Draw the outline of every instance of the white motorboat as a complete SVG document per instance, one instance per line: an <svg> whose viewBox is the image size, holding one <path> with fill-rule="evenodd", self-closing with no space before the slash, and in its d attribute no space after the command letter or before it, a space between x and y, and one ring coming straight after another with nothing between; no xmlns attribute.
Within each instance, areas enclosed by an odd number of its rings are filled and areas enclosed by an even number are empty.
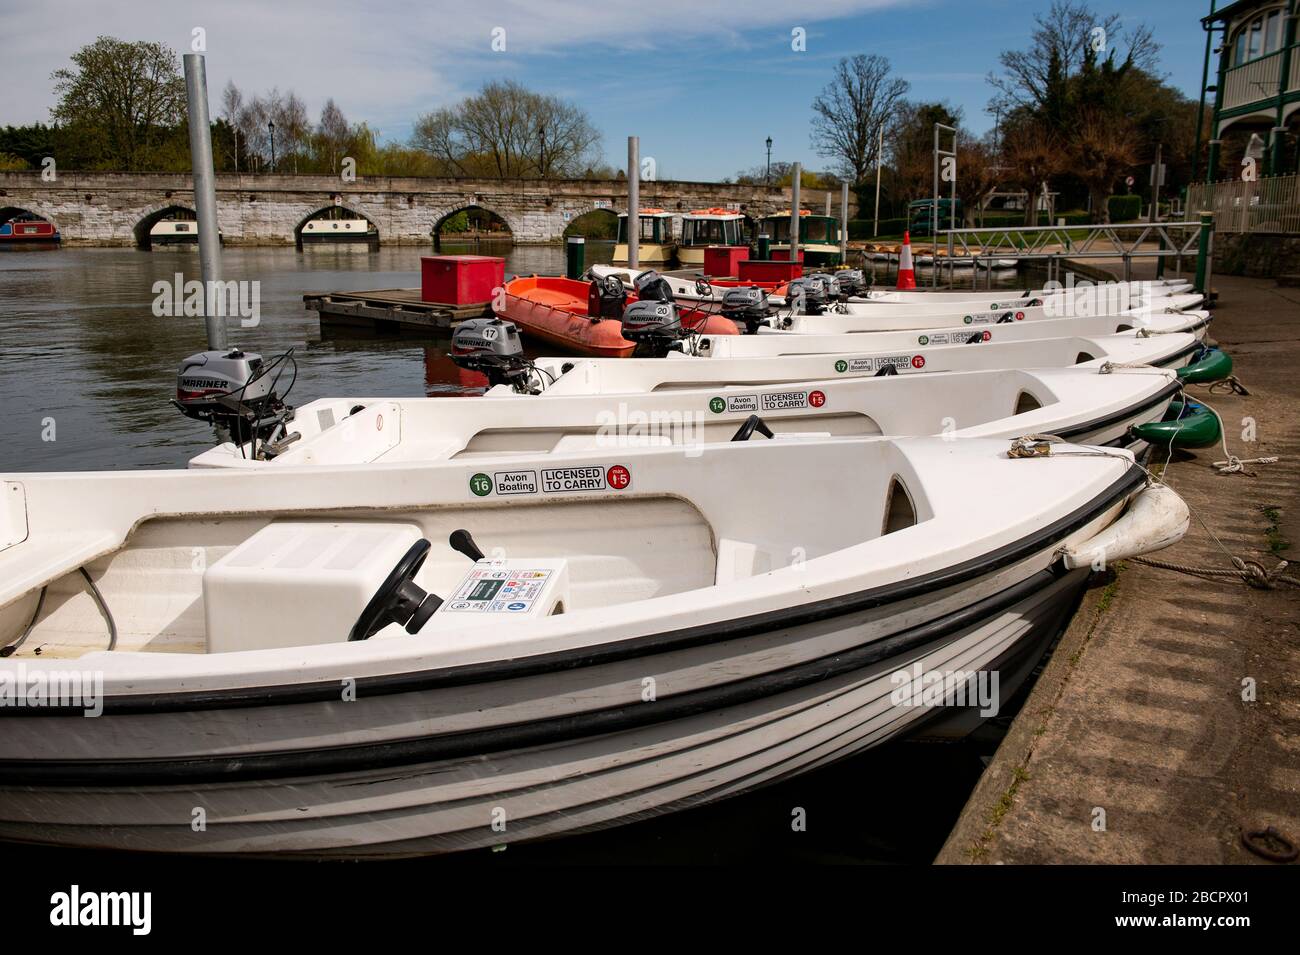
<svg viewBox="0 0 1300 955"><path fill-rule="evenodd" d="M869 348L882 351L930 346L1040 340L1076 336L1087 337L1108 336L1123 332L1136 332L1146 337L1185 332L1204 338L1211 322L1210 313L1205 310L1173 313L1150 313L1058 318L1052 321L1004 322L972 328L966 326L882 331L844 330L834 317L827 317L825 324L835 330L822 333L808 331L798 334L762 328L755 335L717 336L710 339L710 347L703 352L709 357L734 358L858 351ZM815 329L817 323L811 322L804 328Z"/></svg>
<svg viewBox="0 0 1300 955"><path fill-rule="evenodd" d="M1127 451L1056 444L934 438L736 441L704 450L631 448L554 458L523 454L419 465L5 475L0 481L0 643L12 651L0 661L0 838L55 845L208 854L395 856L469 849L605 827L712 801L840 759L904 734L953 735L977 717L963 686L985 687L993 707L1013 693L1074 603L1091 565L1172 544L1185 532L1188 511L1174 493L1149 481Z"/></svg>
<svg viewBox="0 0 1300 955"><path fill-rule="evenodd" d="M489 401L458 398L336 398L313 401L298 409L277 454L268 453L265 445L224 443L193 458L189 466L258 468L428 461L512 454L567 454L638 445L682 445L697 448L742 434L753 414L774 435L813 433L838 436L947 434L952 437L1052 434L1077 443L1131 446L1139 441L1133 427L1162 419L1171 399L1182 389L1174 370L1152 375L1103 374L1094 366L1034 371L969 371L905 377L845 377L788 384L751 383L740 378L720 387L628 391L612 399L608 393L532 396L495 391Z"/></svg>

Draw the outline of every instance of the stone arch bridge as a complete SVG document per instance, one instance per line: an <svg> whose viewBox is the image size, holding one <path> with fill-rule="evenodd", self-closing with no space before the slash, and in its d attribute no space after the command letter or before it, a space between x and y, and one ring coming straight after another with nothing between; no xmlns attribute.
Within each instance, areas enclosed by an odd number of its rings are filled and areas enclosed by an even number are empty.
<svg viewBox="0 0 1300 955"><path fill-rule="evenodd" d="M316 214L338 204L375 224L381 244L427 244L438 225L451 214L474 206L491 212L505 221L517 243L559 242L569 221L598 208L617 212L627 207L625 180L516 180L362 177L350 183L331 176L221 174L216 177L218 217L224 243L238 245L295 245L302 225ZM194 209L192 178L183 174L59 172L53 181L44 180L40 172L0 172L0 207L27 211L54 222L67 245L136 246L156 220L173 211ZM641 184L642 206L682 212L701 207L729 206L755 219L789 207L789 190L776 187L653 180ZM816 211L823 210L826 192L804 189L801 204ZM837 215L839 196L832 197Z"/></svg>

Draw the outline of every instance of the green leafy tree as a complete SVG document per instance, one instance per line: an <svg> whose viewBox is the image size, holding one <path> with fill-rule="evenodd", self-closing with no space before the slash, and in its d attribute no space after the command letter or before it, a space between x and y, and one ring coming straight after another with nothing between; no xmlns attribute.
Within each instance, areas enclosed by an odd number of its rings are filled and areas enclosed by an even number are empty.
<svg viewBox="0 0 1300 955"><path fill-rule="evenodd" d="M97 151L100 164L128 170L147 169L157 160L160 149L184 118L185 88L175 52L164 44L146 41L128 42L104 35L72 55L72 66L52 73L58 102L51 112L56 122L74 129Z"/></svg>

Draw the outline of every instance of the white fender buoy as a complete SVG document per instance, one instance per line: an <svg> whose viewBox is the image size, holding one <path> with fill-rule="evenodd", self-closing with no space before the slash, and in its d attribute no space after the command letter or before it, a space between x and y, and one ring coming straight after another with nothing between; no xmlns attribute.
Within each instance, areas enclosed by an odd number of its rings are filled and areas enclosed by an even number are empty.
<svg viewBox="0 0 1300 955"><path fill-rule="evenodd" d="M1066 568L1071 569L1115 561L1160 550L1181 540L1190 525L1190 510L1179 495L1165 484L1145 487L1130 503L1120 518L1100 533L1086 541L1063 549L1063 561Z"/></svg>

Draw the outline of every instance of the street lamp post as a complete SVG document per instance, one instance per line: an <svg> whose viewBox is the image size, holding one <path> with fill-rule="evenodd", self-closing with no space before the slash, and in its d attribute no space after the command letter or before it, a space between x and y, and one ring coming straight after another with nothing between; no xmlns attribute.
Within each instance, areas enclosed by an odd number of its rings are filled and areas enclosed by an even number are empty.
<svg viewBox="0 0 1300 955"><path fill-rule="evenodd" d="M766 144L767 156L765 178L765 184L770 184L770 162L771 150L773 142L772 138L770 136L766 138Z"/></svg>
<svg viewBox="0 0 1300 955"><path fill-rule="evenodd" d="M547 178L545 158L545 126L539 126L540 155L539 160L540 172L543 179Z"/></svg>
<svg viewBox="0 0 1300 955"><path fill-rule="evenodd" d="M271 171L274 172L276 163L274 136L275 125L273 120L268 121L268 126L270 137L271 161Z"/></svg>

